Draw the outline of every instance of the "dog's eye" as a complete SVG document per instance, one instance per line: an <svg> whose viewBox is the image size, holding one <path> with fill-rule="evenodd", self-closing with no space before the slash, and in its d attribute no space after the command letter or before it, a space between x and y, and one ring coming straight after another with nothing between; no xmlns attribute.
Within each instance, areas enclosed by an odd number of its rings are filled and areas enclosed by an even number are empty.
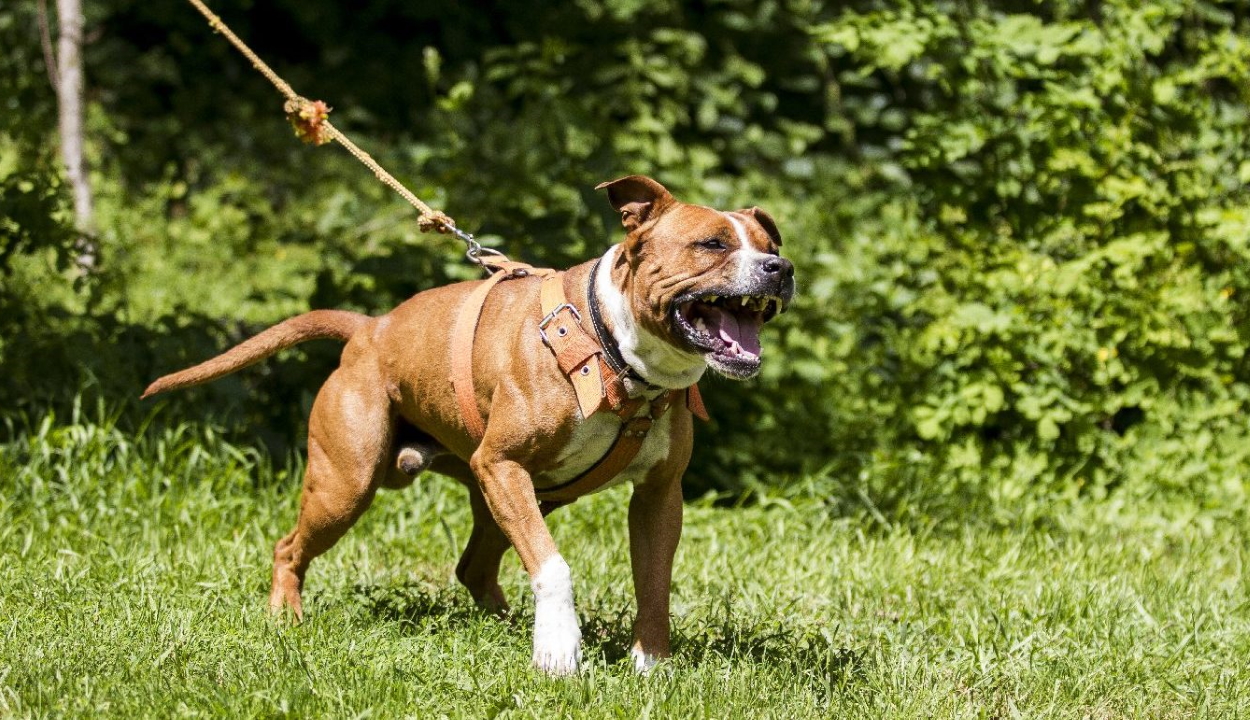
<svg viewBox="0 0 1250 720"><path fill-rule="evenodd" d="M696 243L699 247L712 250L723 250L727 248L720 239L714 237L702 240Z"/></svg>

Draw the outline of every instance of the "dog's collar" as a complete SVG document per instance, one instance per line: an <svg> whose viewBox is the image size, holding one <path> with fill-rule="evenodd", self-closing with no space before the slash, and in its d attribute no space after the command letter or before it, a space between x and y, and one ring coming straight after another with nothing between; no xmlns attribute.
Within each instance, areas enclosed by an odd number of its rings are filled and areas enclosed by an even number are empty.
<svg viewBox="0 0 1250 720"><path fill-rule="evenodd" d="M592 327L599 343L604 351L604 358L614 374L623 381L627 379L640 383L648 390L663 389L648 381L623 359L619 345L603 320L597 293L597 280L603 257L599 257L591 268L587 296L588 311Z"/></svg>

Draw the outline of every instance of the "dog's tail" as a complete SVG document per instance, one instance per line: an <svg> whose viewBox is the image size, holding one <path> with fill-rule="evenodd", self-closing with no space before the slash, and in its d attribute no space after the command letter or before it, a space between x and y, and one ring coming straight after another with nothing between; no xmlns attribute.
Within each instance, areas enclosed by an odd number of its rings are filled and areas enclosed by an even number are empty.
<svg viewBox="0 0 1250 720"><path fill-rule="evenodd" d="M306 341L318 339L332 339L346 341L372 318L357 313L339 310L316 310L286 320L261 332L222 354L190 368L161 377L148 386L141 399L166 391L201 384L229 374L267 358L280 350Z"/></svg>

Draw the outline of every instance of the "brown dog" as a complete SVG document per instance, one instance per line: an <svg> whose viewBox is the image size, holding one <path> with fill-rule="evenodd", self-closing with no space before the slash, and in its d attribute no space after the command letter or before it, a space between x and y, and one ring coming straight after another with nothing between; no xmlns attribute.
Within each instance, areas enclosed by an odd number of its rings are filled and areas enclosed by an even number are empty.
<svg viewBox="0 0 1250 720"><path fill-rule="evenodd" d="M302 341L323 337L347 341L340 364L319 391L309 420L308 463L296 527L276 545L270 603L276 611L287 605L302 617L301 590L308 563L334 545L368 507L378 487L404 487L425 468L457 478L469 491L475 526L455 572L478 603L503 613L508 607L497 580L502 555L513 546L530 578L535 598L533 663L550 674L574 673L581 658L570 571L544 523L543 493L594 491L575 482L621 443L634 444L607 473L635 484L629 510L630 552L638 609L631 654L640 672L669 654L669 600L672 562L682 527L681 482L692 446L692 407L699 409L697 394L665 411L675 392L695 384L708 366L731 378L751 378L760 368L759 328L787 305L794 288L792 264L776 255L782 240L772 219L758 208L728 213L676 201L660 183L639 175L603 183L628 232L624 240L597 260L574 267L549 289L537 272L500 282L486 296L465 356L457 358L453 332L484 281L465 282L421 292L382 317L372 318L345 311L318 310L286 320L209 361L155 381L143 396L213 380ZM571 330L597 340L605 400L598 409L569 381L590 374L590 361L570 363L558 352L551 320L558 315L569 321L557 327L561 339ZM452 380L468 375L470 392L459 403ZM548 289L566 294L544 319ZM467 414L484 421L478 434Z"/></svg>

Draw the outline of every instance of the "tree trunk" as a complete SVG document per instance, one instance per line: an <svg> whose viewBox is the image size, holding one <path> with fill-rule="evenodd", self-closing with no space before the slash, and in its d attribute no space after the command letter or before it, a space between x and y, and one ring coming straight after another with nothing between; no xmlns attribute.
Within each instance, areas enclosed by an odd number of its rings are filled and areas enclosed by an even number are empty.
<svg viewBox="0 0 1250 720"><path fill-rule="evenodd" d="M76 224L80 236L79 247L79 263L85 270L95 266L96 258L92 197L84 158L83 127L83 73L81 53L84 25L80 0L57 0L59 32L58 43L58 81L57 88L60 136L67 177L73 190Z"/></svg>

